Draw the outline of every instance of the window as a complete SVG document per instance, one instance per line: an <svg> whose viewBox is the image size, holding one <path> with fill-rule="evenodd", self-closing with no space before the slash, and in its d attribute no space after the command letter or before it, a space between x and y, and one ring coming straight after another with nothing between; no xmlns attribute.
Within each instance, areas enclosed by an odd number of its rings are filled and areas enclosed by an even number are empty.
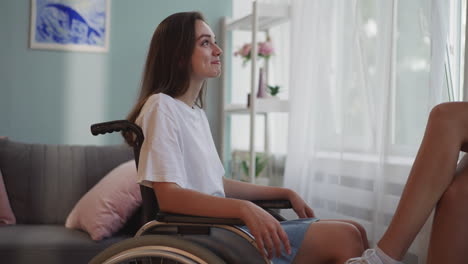
<svg viewBox="0 0 468 264"><path fill-rule="evenodd" d="M371 0L358 1L357 10L359 19L355 22L358 29L358 37L355 43L347 43L342 45L354 45L351 54L332 53L329 60L336 61L336 71L330 73L330 88L321 90L321 98L326 101L324 115L319 115L321 128L319 132L318 148L326 152L340 151L344 150L350 153L373 153L381 145L373 137L380 126L371 122L381 122L376 118L375 105L386 103L391 105L386 122L391 129L385 143L391 156L413 158L423 136L428 114L434 102L434 95L429 88L431 64L431 1L424 0L404 1L395 1L392 18L382 18L376 2ZM466 0L449 0L450 20L446 56L444 88L438 98L443 101L461 100L463 96L464 45ZM288 58L289 51L288 24L274 29L270 33L275 44L278 55L271 58L270 81L287 88L279 97L288 98L289 63ZM250 87L250 65L242 66L242 58L234 57L232 62L231 99L233 103L244 103ZM272 153L285 154L287 146L287 114L274 114L270 120L270 149ZM247 151L249 147L249 117L236 115L231 117L231 150ZM256 150L261 151L265 148L264 133L264 117L258 115L257 120ZM234 0L233 5L234 17L238 17L250 12L250 0ZM234 51L251 39L251 32L234 32L232 47ZM341 50L342 36L350 32L340 27L339 15L335 27L337 39L330 45L335 45L337 50ZM342 76L347 72L339 69L342 65L341 56L348 56L349 67L354 67L352 71L353 76ZM383 65L381 60L385 49L389 50L389 65ZM382 96L383 89L376 88L388 84L390 88L387 96ZM382 71L391 72L387 80L382 80ZM384 98L389 102L373 100L374 98ZM259 37L259 41L266 39L264 35ZM386 25L388 20L393 21L392 25Z"/></svg>
<svg viewBox="0 0 468 264"><path fill-rule="evenodd" d="M387 126L391 127L386 144L391 154L397 156L414 157L423 135L429 112L433 104L439 101L461 100L462 95L465 19L466 0L449 0L450 12L449 35L447 44L445 86L441 93L434 95L429 88L431 64L431 2L425 0L403 1L395 1L393 18L384 18L378 11L376 1L364 0L358 2L357 11L358 18L355 25L358 29L358 38L346 44L353 54L332 54L330 60L337 60L336 67L337 71L331 73L332 86L320 95L329 102L323 110L326 115L320 115L321 133L320 147L325 151L344 150L355 153L368 153L380 145L373 137L380 126L372 122L387 122L375 118L376 105L390 103L391 109L388 116L384 115L388 120ZM349 33L338 25L334 45L341 42L340 35ZM388 65L383 65L381 61L388 49L390 57ZM387 95L378 94L386 91L381 88L389 84L390 89ZM344 69L340 72L339 67L352 67L352 71ZM387 25L389 20L393 21L393 25ZM385 76L386 71L391 72L390 76ZM374 98L385 98L382 102ZM344 61L341 56L349 56ZM354 76L346 76L350 71ZM342 65L348 62L349 66ZM333 113L331 119L329 113Z"/></svg>
<svg viewBox="0 0 468 264"><path fill-rule="evenodd" d="M427 116L434 102L434 96L440 96L442 101L457 101L462 99L463 62L464 52L464 21L465 16L463 11L466 7L466 0L448 0L450 8L449 29L446 50L445 63L445 79L443 83L444 87L440 95L431 94L429 87L431 52L431 34L430 30L431 22L431 12L430 1L416 0L414 1L398 1L398 16L396 62L396 77L394 89L394 107L392 119L393 133L390 144L393 153L399 155L414 155L421 141L427 120Z"/></svg>

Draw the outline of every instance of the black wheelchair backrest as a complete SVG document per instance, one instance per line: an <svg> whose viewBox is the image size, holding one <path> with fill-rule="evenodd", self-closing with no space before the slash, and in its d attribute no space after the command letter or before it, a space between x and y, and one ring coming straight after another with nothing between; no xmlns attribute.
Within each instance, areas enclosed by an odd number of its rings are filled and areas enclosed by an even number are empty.
<svg viewBox="0 0 468 264"><path fill-rule="evenodd" d="M96 135L116 132L123 132L125 133L130 132L134 134L135 138L135 143L133 147L134 154L137 170L138 168L141 147L144 141L144 135L142 129L137 125L127 120L116 120L114 121L104 122L91 125L91 133L96 136ZM152 188L146 186L140 185L140 189L143 201L142 208L143 219L142 220L144 224L152 220L154 220L159 210L159 206L157 200L157 198Z"/></svg>

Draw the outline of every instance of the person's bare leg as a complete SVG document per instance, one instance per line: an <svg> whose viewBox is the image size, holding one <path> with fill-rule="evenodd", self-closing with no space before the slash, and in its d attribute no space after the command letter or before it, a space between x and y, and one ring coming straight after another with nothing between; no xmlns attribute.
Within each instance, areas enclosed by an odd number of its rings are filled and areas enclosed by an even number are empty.
<svg viewBox="0 0 468 264"><path fill-rule="evenodd" d="M359 231L362 239L364 250L369 248L369 243L366 230L364 228L362 225L355 221L344 219L324 219L320 221L329 221L342 222L351 224L356 227Z"/></svg>
<svg viewBox="0 0 468 264"><path fill-rule="evenodd" d="M468 155L465 155L459 165L455 175L455 179L450 185L442 197L437 206L434 218L428 255L427 264L441 263L462 264L468 263L468 205Z"/></svg>
<svg viewBox="0 0 468 264"><path fill-rule="evenodd" d="M377 246L393 259L401 260L433 209L453 179L460 148L467 142L468 134L468 103L458 102L456 103L445 103L437 106L431 111L424 137L401 198L393 219Z"/></svg>
<svg viewBox="0 0 468 264"><path fill-rule="evenodd" d="M364 249L360 232L354 225L348 223L331 221L321 221L312 223L306 233L303 241L294 260L293 264L301 264L305 263L310 264L343 264L347 259L361 255Z"/></svg>

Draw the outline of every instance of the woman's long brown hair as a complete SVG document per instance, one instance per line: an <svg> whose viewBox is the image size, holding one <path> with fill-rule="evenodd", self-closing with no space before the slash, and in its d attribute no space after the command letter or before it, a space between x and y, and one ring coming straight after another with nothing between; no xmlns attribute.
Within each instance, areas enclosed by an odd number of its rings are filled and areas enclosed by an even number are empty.
<svg viewBox="0 0 468 264"><path fill-rule="evenodd" d="M203 15L198 12L182 12L173 14L162 21L156 29L153 35L150 45L142 78L140 93L136 103L128 115L127 120L135 122L144 104L151 95L159 93L164 93L174 98L183 95L188 90L190 82L191 66L191 59L195 44L195 24L197 20L205 21ZM124 132L123 135L127 143L133 147L135 138L129 133ZM199 107L203 107L203 96L205 88L203 87L198 96L196 103Z"/></svg>

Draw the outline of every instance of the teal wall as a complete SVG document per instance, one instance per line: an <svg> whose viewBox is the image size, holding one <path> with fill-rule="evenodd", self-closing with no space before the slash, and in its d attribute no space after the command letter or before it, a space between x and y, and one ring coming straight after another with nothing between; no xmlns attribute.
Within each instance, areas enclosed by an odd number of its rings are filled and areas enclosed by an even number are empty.
<svg viewBox="0 0 468 264"><path fill-rule="evenodd" d="M105 144L122 142L118 135L93 137L88 130L91 123L124 118L135 101L138 92L141 74L152 33L159 22L170 14L175 12L197 10L203 13L216 34L220 35L219 21L221 17L231 15L231 0L174 0L170 1L156 0L111 0L111 16L110 45L108 53L94 53L36 50L28 49L29 33L30 0L17 0L13 1L0 1L0 136L7 136L11 139L26 142L61 144ZM219 112L221 79L209 80L207 99L207 113L216 143L219 142Z"/></svg>

